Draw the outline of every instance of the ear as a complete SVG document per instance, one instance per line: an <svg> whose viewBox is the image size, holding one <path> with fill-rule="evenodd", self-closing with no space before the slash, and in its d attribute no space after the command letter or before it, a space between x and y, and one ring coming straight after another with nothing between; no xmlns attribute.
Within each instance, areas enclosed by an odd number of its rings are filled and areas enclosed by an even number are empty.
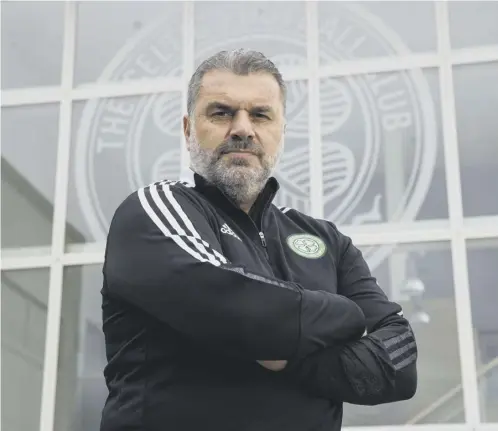
<svg viewBox="0 0 498 431"><path fill-rule="evenodd" d="M187 149L191 149L189 147L189 142L191 134L191 123L189 118L188 115L184 115L183 120L183 130L186 143L187 147Z"/></svg>

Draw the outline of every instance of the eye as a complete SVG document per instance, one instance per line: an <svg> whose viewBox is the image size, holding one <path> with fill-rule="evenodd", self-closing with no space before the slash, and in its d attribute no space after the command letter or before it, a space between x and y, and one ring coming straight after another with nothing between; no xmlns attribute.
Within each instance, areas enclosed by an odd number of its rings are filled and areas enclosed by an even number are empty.
<svg viewBox="0 0 498 431"><path fill-rule="evenodd" d="M262 113L254 113L253 116L259 119L265 119L269 120L270 119L266 114Z"/></svg>
<svg viewBox="0 0 498 431"><path fill-rule="evenodd" d="M217 111L211 114L214 117L224 117L230 115L230 113L225 111Z"/></svg>

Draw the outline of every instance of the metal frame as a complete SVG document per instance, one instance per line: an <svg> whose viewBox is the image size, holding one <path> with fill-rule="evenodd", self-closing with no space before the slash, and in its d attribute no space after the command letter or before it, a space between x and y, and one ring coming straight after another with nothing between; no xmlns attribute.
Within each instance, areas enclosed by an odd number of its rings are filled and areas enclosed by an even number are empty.
<svg viewBox="0 0 498 431"><path fill-rule="evenodd" d="M393 244L418 244L448 241L452 239L452 230L447 219L440 220L418 221L410 224L394 223L381 223L373 225L357 226L340 226L341 231L352 238L357 246ZM17 270L24 269L50 267L55 260L50 254L50 250L46 247L31 247L24 249L18 249L23 253L10 253L10 250L3 250L1 270ZM104 262L104 243L94 243L81 246L77 245L69 245L60 259L64 266L99 264ZM465 240L475 240L498 239L498 216L465 218L461 233Z"/></svg>
<svg viewBox="0 0 498 431"><path fill-rule="evenodd" d="M59 352L60 321L61 313L63 278L64 267L61 260L65 247L65 233L70 154L72 105L71 92L73 84L75 57L76 36L77 4L73 2L66 2L64 18L64 34L61 89L63 97L60 104L59 129L56 172L52 242L52 261L50 275L44 364L40 422L40 431L52 431L54 427L54 421Z"/></svg>
<svg viewBox="0 0 498 431"><path fill-rule="evenodd" d="M308 94L308 109L309 139L308 143L309 155L310 183L310 211L311 215L317 218L323 218L323 185L321 131L320 95L319 59L318 4L315 0L306 2L306 28L307 50Z"/></svg>
<svg viewBox="0 0 498 431"><path fill-rule="evenodd" d="M416 68L437 68L440 64L440 59L437 53L415 54L404 57L383 57L354 61L345 61L327 65L319 65L318 74L319 78L348 76L358 74L408 70ZM185 88L183 79L178 77L166 77L162 78L152 78L136 81L81 84L71 90L70 96L72 100L85 100L100 97L114 97L150 94L167 91L183 91ZM62 101L63 95L60 87L47 86L41 87L1 90L1 107L48 103L54 103ZM491 46L453 50L450 56L452 65L475 64L498 61L498 45ZM283 75L287 81L308 79L310 71L308 66L297 66L280 69ZM193 2L184 2L191 5L193 11ZM186 53L184 59L190 57Z"/></svg>
<svg viewBox="0 0 498 431"><path fill-rule="evenodd" d="M435 6L436 10L438 49L441 60L439 77L440 81L441 102L443 113L443 139L449 211L449 218L452 235L451 243L453 274L459 346L465 415L467 424L473 428L480 423L480 412L478 384L471 311L471 302L468 275L466 246L463 234L463 214L462 191L456 122L454 87L453 82L453 73L450 55L451 51L448 2L437 2Z"/></svg>
<svg viewBox="0 0 498 431"><path fill-rule="evenodd" d="M190 77L194 72L195 62L194 54L195 50L194 21L194 12L195 4L194 2L186 1L183 8L183 57L183 67L182 92L182 107L183 113L187 113L187 91L188 81ZM187 169L189 164L189 158L183 131L183 124L181 124L180 136L182 136L181 157L181 163L182 169Z"/></svg>
<svg viewBox="0 0 498 431"><path fill-rule="evenodd" d="M346 227L341 229L359 245L412 244L447 241L451 243L458 332L466 424L449 425L403 426L404 430L418 430L463 431L496 429L496 424L481 424L480 419L468 277L466 240L498 238L498 216L463 218L461 184L455 113L452 66L498 61L498 45L451 51L447 2L435 2L438 48L438 52L417 54L395 58L382 58L337 63L332 66L320 66L318 60L318 19L317 2L306 2L308 64L304 66L282 70L286 80L307 79L309 86L309 118L311 180L312 214L319 218L323 213L323 190L321 178L320 113L319 78L420 68L437 68L439 72L443 125L444 151L449 211L449 220L418 221L408 224L391 223L372 226ZM49 103L60 103L58 150L52 243L51 252L45 248L29 248L14 254L4 253L1 270L14 270L50 267L50 281L40 424L40 431L53 431L59 348L59 335L64 267L76 265L99 264L103 262L103 244L96 244L95 248L66 249L65 236L70 149L72 106L73 101L97 98L139 95L168 91L182 91L185 97L186 81L194 69L194 2L184 2L183 59L184 76L180 78L161 78L122 83L91 83L74 87L73 83L77 17L77 6L75 2L65 1L64 39L61 86L5 90L1 92L1 107ZM362 431L393 430L397 427L361 427ZM182 107L186 112L186 96ZM186 153L181 158L185 165ZM358 428L345 428L350 431Z"/></svg>
<svg viewBox="0 0 498 431"><path fill-rule="evenodd" d="M443 113L443 130L444 154L450 223L452 233L451 246L453 265L453 277L455 289L455 300L463 391L463 397L466 421L472 427L477 426L480 421L479 392L477 385L477 371L474 350L474 339L467 262L467 251L465 247L465 239L462 233L463 229L463 213L462 192L456 123L455 100L453 81L453 71L450 56L451 52L448 2L436 2L437 34L439 53L441 60L439 80Z"/></svg>

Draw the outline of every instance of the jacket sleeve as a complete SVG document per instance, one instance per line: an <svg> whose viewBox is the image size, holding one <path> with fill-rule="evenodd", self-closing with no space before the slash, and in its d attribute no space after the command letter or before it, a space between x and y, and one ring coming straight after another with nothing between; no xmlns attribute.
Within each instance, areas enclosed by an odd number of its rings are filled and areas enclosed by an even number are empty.
<svg viewBox="0 0 498 431"><path fill-rule="evenodd" d="M183 190L183 186L160 183L141 189L127 198L115 212L108 235L104 268L104 281L108 294L123 300L199 343L242 358L254 360L273 360L303 357L320 348L336 344L352 336L359 336L365 329L364 316L359 306L345 297L320 291L309 291L294 283L289 283L249 271L242 266L233 265L224 254L204 209Z"/></svg>
<svg viewBox="0 0 498 431"><path fill-rule="evenodd" d="M352 243L350 239L336 231L341 245L342 255L338 271L339 292L356 303L362 310L366 318L367 330L363 337L317 351L303 360L292 363L286 373L297 379L304 389L314 395L326 398L338 403L344 402L360 405L374 405L409 399L413 397L417 388L417 344L409 323L403 316L401 307L388 299L373 277L361 253Z"/></svg>

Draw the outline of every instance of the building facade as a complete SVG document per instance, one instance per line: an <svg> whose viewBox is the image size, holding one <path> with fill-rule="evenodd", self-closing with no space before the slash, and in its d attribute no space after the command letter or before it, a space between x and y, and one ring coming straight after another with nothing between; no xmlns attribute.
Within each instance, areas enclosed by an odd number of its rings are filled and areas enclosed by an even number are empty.
<svg viewBox="0 0 498 431"><path fill-rule="evenodd" d="M2 283L1 287L2 345L2 428L11 431L96 431L107 392L101 371L106 364L101 323L101 273L106 233L116 206L133 190L162 178L177 179L189 161L181 133L181 118L186 109L186 85L198 62L216 51L243 47L261 50L280 67L288 86L286 147L277 174L282 187L276 202L336 223L361 249L382 289L403 306L419 341L419 389L413 400L375 408L345 405L345 425L348 429L473 431L498 430L498 25L498 2L75 2L2 2L2 166Z"/></svg>

